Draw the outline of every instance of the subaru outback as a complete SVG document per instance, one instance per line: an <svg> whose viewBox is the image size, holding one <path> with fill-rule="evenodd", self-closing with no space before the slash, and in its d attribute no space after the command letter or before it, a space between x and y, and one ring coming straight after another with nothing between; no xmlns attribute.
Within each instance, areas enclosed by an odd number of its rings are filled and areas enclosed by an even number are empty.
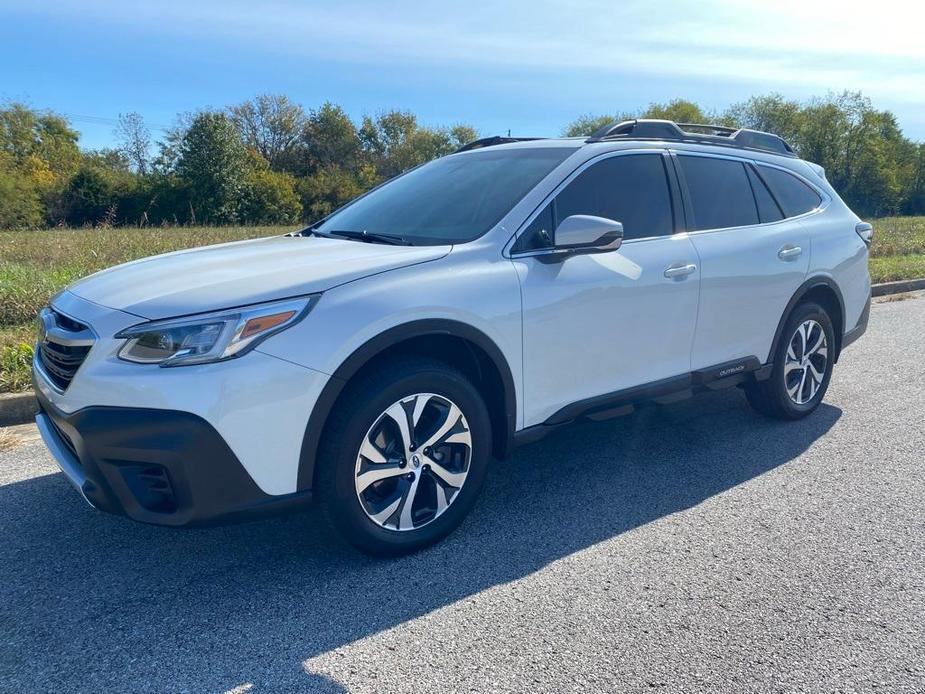
<svg viewBox="0 0 925 694"><path fill-rule="evenodd" d="M873 231L840 200L819 166L800 160L779 136L749 130L638 119L606 126L588 138L538 139L486 138L383 183L305 230L283 236L176 252L125 264L82 279L56 295L41 313L34 369L40 433L68 479L91 506L148 523L181 526L236 520L299 509L315 498L340 535L367 553L400 554L432 544L456 528L475 503L490 461L577 419L619 416L647 401L665 402L703 391L738 386L760 414L791 420L807 416L821 403L841 351L866 331L870 302L868 250Z"/></svg>

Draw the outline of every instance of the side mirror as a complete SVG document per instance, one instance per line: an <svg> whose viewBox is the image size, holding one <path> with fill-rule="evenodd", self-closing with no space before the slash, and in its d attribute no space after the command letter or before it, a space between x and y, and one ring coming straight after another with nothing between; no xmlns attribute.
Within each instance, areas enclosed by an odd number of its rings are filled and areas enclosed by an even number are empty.
<svg viewBox="0 0 925 694"><path fill-rule="evenodd" d="M571 215L563 220L554 231L554 249L566 253L601 253L615 250L620 247L623 237L623 223L606 218L588 215Z"/></svg>

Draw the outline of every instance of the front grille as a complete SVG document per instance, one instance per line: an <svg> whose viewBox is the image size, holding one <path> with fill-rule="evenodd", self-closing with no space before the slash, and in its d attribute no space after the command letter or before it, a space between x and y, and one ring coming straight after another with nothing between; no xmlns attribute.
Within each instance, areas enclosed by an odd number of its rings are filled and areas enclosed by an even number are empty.
<svg viewBox="0 0 925 694"><path fill-rule="evenodd" d="M66 389L72 380L77 370L84 360L90 348L86 346L77 347L61 345L47 340L39 347L39 353L42 365L47 375L53 383L61 389Z"/></svg>
<svg viewBox="0 0 925 694"><path fill-rule="evenodd" d="M89 327L52 309L45 309L40 316L44 325L44 334L37 349L39 361L45 374L52 383L63 391L68 387L90 350L93 342L92 332Z"/></svg>

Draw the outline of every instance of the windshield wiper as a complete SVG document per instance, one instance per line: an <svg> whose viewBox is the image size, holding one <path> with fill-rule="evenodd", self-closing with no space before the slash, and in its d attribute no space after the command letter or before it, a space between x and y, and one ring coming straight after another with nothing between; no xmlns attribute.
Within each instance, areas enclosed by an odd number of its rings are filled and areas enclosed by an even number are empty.
<svg viewBox="0 0 925 694"><path fill-rule="evenodd" d="M343 230L335 230L326 233L330 236L335 236L357 240L370 243L383 243L391 245L398 245L409 246L414 245L402 236L363 231Z"/></svg>

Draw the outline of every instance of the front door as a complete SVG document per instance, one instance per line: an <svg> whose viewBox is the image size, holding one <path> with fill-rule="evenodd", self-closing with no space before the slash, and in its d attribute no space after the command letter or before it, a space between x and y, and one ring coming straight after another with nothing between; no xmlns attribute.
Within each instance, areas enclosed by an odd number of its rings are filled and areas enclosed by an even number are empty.
<svg viewBox="0 0 925 694"><path fill-rule="evenodd" d="M587 399L689 373L691 348L697 315L700 276L696 252L686 233L676 234L666 155L653 152L619 153L594 162L577 172L559 193L537 215L520 236L512 254L521 284L523 308L523 366L525 427L544 422L563 407ZM553 261L542 252L552 244L552 230L559 221L572 214L596 215L622 222L625 240L619 250L603 254L575 255Z"/></svg>

